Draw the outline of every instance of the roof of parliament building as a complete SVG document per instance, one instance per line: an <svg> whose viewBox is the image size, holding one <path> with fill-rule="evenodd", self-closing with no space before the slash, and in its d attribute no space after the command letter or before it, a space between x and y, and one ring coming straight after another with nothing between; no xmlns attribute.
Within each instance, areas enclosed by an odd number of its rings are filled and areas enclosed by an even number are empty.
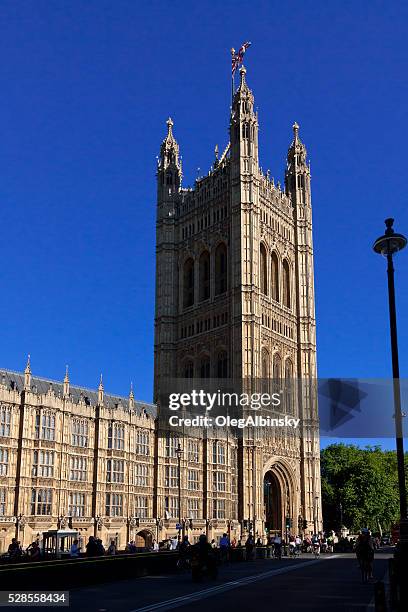
<svg viewBox="0 0 408 612"><path fill-rule="evenodd" d="M104 407L113 409L120 406L126 410L130 410L130 400L132 400L133 406L132 410L140 415L144 414L151 417L156 417L157 410L155 405L133 399L133 391L132 388L128 397L119 396L103 393L103 403ZM57 381L40 377L31 376L31 370L29 371L31 382L30 391L40 395L45 395L51 392L57 397L64 398L64 383L69 382L68 377L68 370L64 381ZM69 384L69 399L74 403L78 404L83 403L89 406L96 406L98 403L98 390L76 386ZM25 372L16 372L4 369L0 369L0 387L6 388L21 393L25 388L25 376L27 372L27 368ZM102 379L101 377L100 388L102 384ZM29 361L27 367L30 368Z"/></svg>

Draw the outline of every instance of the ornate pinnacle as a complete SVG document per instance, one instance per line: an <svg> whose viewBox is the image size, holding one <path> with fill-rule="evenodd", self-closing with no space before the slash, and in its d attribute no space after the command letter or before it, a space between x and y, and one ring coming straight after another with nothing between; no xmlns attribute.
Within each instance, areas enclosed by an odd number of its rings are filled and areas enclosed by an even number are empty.
<svg viewBox="0 0 408 612"><path fill-rule="evenodd" d="M168 129L168 135L170 136L172 133L172 128L174 124L174 123L170 116L166 122Z"/></svg>
<svg viewBox="0 0 408 612"><path fill-rule="evenodd" d="M242 67L240 69L240 74L241 78L240 85L241 86L245 85L245 81L246 69L244 65L242 65Z"/></svg>

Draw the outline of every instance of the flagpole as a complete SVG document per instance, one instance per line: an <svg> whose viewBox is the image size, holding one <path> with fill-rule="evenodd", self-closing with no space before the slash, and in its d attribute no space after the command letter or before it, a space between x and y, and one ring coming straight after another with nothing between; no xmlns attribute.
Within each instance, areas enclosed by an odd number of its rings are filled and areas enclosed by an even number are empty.
<svg viewBox="0 0 408 612"><path fill-rule="evenodd" d="M235 70L232 65L233 60L235 55L235 49L233 48L231 48L231 55L232 59L231 66L232 73L231 74L231 114L232 112L233 103L235 84Z"/></svg>

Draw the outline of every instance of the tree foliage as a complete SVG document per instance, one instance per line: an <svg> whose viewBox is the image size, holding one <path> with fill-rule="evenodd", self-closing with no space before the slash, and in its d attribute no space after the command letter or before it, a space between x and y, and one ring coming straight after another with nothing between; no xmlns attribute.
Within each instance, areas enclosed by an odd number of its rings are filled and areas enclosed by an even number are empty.
<svg viewBox="0 0 408 612"><path fill-rule="evenodd" d="M384 451L378 446L368 446L363 449L353 445L333 444L321 451L322 496L323 514L325 528L339 531L341 520L343 525L355 532L363 527L367 527L375 531L381 530L389 530L392 523L399 519L399 497L396 453L392 451Z"/></svg>

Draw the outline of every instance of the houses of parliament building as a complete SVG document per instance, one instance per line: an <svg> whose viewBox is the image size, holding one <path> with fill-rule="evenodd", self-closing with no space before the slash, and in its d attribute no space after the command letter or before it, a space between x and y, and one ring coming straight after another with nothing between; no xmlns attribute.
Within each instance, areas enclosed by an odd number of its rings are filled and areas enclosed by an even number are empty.
<svg viewBox="0 0 408 612"><path fill-rule="evenodd" d="M244 66L232 100L229 143L220 155L216 149L212 168L206 176L197 178L193 188L183 188L181 160L171 118L167 122L167 133L160 150L157 169L157 202L154 403L137 402L131 389L127 398L105 394L102 378L95 392L71 385L68 369L61 383L33 376L30 358L23 373L0 369L0 553L14 536L25 546L48 530L69 527L78 531L83 543L91 534L100 537L105 545L114 538L121 549L132 539L140 546L185 532L193 542L202 532L215 539L225 532L238 539L250 532L263 536L269 531L308 533L322 529L317 401L307 385L296 384L284 409L301 420L295 433L247 431L244 436L207 430L198 436L164 431L158 418L160 391L169 379L238 379L249 390L260 381L305 381L316 379L316 354L310 168L296 122L288 153L283 187L260 169L258 154L258 117L254 109L254 97L247 84Z"/></svg>

